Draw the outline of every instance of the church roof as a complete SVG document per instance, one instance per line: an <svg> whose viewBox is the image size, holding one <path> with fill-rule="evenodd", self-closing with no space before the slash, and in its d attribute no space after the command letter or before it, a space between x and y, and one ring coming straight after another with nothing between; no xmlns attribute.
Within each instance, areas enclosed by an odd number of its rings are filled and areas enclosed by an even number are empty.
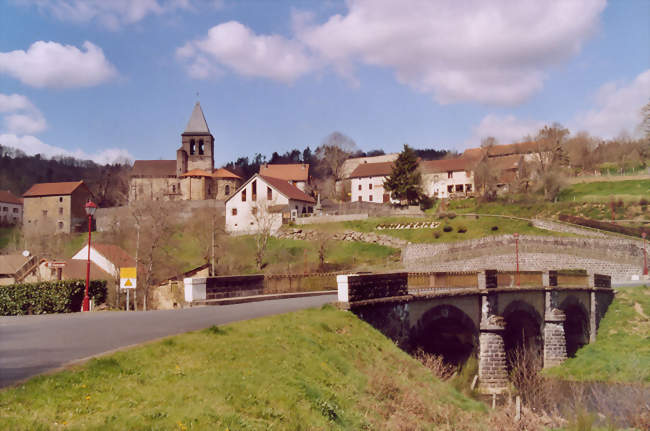
<svg viewBox="0 0 650 431"><path fill-rule="evenodd" d="M235 174L224 168L220 168L214 171L213 170L212 176L215 178L233 179L237 179L241 180L242 178L238 175Z"/></svg>
<svg viewBox="0 0 650 431"><path fill-rule="evenodd" d="M136 160L131 171L131 176L154 177L176 176L176 172L177 160Z"/></svg>
<svg viewBox="0 0 650 431"><path fill-rule="evenodd" d="M185 130L182 134L210 134L209 129L199 102L196 102L194 107L190 118L188 122Z"/></svg>
<svg viewBox="0 0 650 431"><path fill-rule="evenodd" d="M179 176L184 177L212 177L212 173L199 169L193 169Z"/></svg>

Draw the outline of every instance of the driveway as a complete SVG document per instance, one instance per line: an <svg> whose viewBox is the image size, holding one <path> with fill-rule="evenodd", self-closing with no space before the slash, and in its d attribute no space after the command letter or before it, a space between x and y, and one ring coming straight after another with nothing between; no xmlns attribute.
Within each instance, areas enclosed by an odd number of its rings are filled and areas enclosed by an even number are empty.
<svg viewBox="0 0 650 431"><path fill-rule="evenodd" d="M328 295L263 301L229 305L200 307L184 309L140 312L99 312L28 316L0 317L0 388L24 379L98 354L167 336L202 329L206 327L320 306L336 300L336 294Z"/></svg>

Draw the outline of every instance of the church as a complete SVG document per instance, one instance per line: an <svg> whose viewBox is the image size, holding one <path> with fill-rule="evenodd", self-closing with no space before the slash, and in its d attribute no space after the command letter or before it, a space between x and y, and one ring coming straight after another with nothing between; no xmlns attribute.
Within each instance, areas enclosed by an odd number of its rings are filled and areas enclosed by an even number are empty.
<svg viewBox="0 0 650 431"><path fill-rule="evenodd" d="M242 178L223 168L214 170L214 138L210 132L201 107L198 101L194 107L185 131L181 135L181 146L176 153L176 160L136 160L132 169L129 182L129 202L140 200L163 200L167 201L184 200L226 200L235 192L242 182Z"/></svg>

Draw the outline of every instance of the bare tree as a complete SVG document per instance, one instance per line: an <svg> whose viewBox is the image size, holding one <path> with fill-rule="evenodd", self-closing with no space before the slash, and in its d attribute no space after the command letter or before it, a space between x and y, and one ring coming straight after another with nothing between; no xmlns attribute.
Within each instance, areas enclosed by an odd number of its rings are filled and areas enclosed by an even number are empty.
<svg viewBox="0 0 650 431"><path fill-rule="evenodd" d="M330 233L325 231L318 231L316 239L316 243L318 248L319 268L320 272L325 270L325 264L326 256L329 250L331 243L332 238Z"/></svg>
<svg viewBox="0 0 650 431"><path fill-rule="evenodd" d="M484 199L491 200L496 196L496 189L498 181L499 171L489 157L489 153L492 147L498 144L494 137L488 137L481 140L481 155L479 160L475 167L474 172L475 184L478 190L482 195Z"/></svg>
<svg viewBox="0 0 650 431"><path fill-rule="evenodd" d="M264 266L263 260L267 250L269 240L273 232L279 228L282 222L282 215L276 207L275 203L275 199L269 201L260 199L252 210L252 214L254 226L254 235L256 247L255 257L258 270L262 270Z"/></svg>
<svg viewBox="0 0 650 431"><path fill-rule="evenodd" d="M535 142L537 143L537 151L534 153L535 157L535 166L538 188L543 190L545 200L553 200L563 185L564 167L568 167L569 161L564 145L569 134L569 130L556 123L550 127L546 126L538 132Z"/></svg>
<svg viewBox="0 0 650 431"><path fill-rule="evenodd" d="M321 177L333 177L336 182L341 179L341 169L344 162L355 153L358 149L355 142L347 136L339 132L333 132L325 138L320 146L316 149L315 154L319 162L318 170Z"/></svg>

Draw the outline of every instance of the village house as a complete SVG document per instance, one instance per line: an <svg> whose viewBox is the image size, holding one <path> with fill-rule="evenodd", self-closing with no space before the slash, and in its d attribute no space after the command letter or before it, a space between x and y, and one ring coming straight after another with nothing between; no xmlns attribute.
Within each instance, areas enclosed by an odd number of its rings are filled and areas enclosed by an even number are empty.
<svg viewBox="0 0 650 431"><path fill-rule="evenodd" d="M391 198L389 192L384 189L384 182L392 172L393 162L368 163L361 163L355 168L349 176L351 183L351 189L350 193L352 202L398 203L399 201Z"/></svg>
<svg viewBox="0 0 650 431"><path fill-rule="evenodd" d="M307 186L310 182L309 172L310 164L265 164L260 166L259 174L263 176L285 180L299 189L304 192Z"/></svg>
<svg viewBox="0 0 650 431"><path fill-rule="evenodd" d="M425 160L419 162L422 178L421 182L423 191L427 196L439 198L454 198L471 196L475 189L473 168L474 162L468 159L457 158L459 159Z"/></svg>
<svg viewBox="0 0 650 431"><path fill-rule="evenodd" d="M98 266L102 270L116 279L119 278L119 269L125 267L135 267L136 263L135 259L119 246L111 244L95 243L91 243L90 250L90 261ZM71 259L76 261L81 260L85 262L88 258L88 243L83 248L73 255Z"/></svg>
<svg viewBox="0 0 650 431"><path fill-rule="evenodd" d="M22 223L23 213L23 201L8 190L0 190L0 225L18 225Z"/></svg>
<svg viewBox="0 0 650 431"><path fill-rule="evenodd" d="M40 183L35 184L23 194L24 202L23 231L26 235L35 234L68 233L86 229L87 217L84 206L93 196L83 180L74 182Z"/></svg>
<svg viewBox="0 0 650 431"><path fill-rule="evenodd" d="M181 146L177 151L176 160L136 160L131 171L129 186L129 201L146 200L207 200L211 199L225 200L238 188L242 181L241 177L223 168L214 170L214 138L209 129L200 105L197 101L195 105L187 125L181 136Z"/></svg>
<svg viewBox="0 0 650 431"><path fill-rule="evenodd" d="M225 230L230 233L251 233L267 229L273 232L280 228L283 221L313 213L316 202L312 197L285 180L256 174L240 187L226 202L226 213Z"/></svg>

